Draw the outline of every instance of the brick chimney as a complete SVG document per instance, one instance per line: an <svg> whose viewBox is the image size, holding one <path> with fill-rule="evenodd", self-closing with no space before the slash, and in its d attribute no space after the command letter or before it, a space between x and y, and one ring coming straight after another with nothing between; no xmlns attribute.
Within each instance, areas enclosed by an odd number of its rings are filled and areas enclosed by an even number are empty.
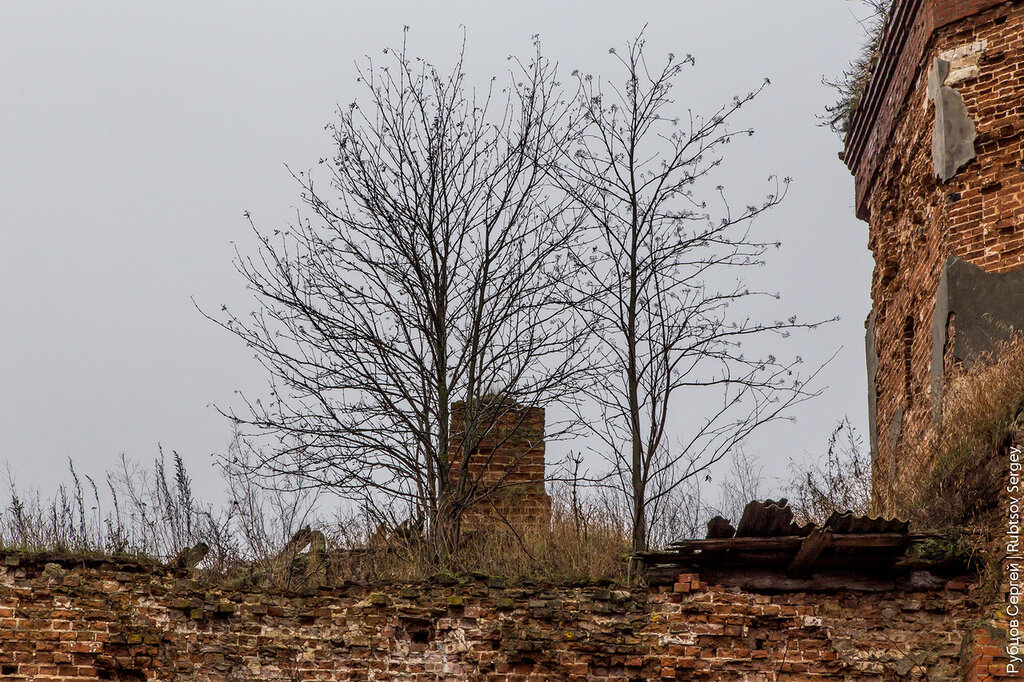
<svg viewBox="0 0 1024 682"><path fill-rule="evenodd" d="M470 530L499 527L506 522L519 529L528 525L546 526L550 521L551 501L545 490L545 412L543 408L521 406L513 404L481 409L474 417L479 423L475 429L479 442L470 455L468 473L470 481L478 481L483 490L494 489L463 514L463 529ZM452 467L449 479L456 480L461 472L461 442L466 433L468 412L466 403L461 401L451 404Z"/></svg>

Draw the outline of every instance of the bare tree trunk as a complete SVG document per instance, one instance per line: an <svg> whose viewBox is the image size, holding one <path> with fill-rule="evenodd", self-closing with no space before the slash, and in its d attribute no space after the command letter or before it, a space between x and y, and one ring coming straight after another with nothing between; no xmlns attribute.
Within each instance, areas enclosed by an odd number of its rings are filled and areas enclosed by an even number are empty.
<svg viewBox="0 0 1024 682"><path fill-rule="evenodd" d="M565 150L560 183L593 227L588 252L576 252L574 262L591 284L581 311L599 327L600 351L605 370L586 394L602 409L602 419L590 422L611 467L609 479L618 485L631 514L633 552L646 551L650 528L680 485L705 471L758 427L784 416L788 408L813 395L793 369L799 360L781 361L768 353L746 355L739 349L743 341L815 326L796 321L763 322L730 313L730 305L772 296L769 292L748 289L740 280L741 271L759 266L771 242L752 237L752 221L783 199L785 183L776 184L768 199L737 214L730 211L721 186L713 191L721 197L721 216L715 216L695 193L719 164L723 145L751 130L730 131L726 123L761 90L746 94L707 117L679 118L669 94L690 59L670 56L659 69L647 62L642 36L629 43L621 56L613 50L624 71L623 80L602 87L600 80L579 73L579 109L587 127ZM703 412L697 420L678 418L684 395L690 412Z"/></svg>
<svg viewBox="0 0 1024 682"><path fill-rule="evenodd" d="M510 86L478 92L466 86L461 57L449 75L408 56L403 45L383 67L371 62L361 72L365 101L351 103L334 126L335 156L321 162L329 171L329 193L321 189L317 174L297 174L310 215L272 234L254 228L262 247L256 256L237 255L237 266L261 304L255 315L226 314L220 322L248 345L273 377L269 400L245 400L243 407L225 411L253 440L270 439L264 456L248 464L251 473L330 490L359 503L384 520L421 515L436 556L445 557L458 545L463 511L512 481L484 479L468 463L496 420L491 413L573 399L589 360L583 352L589 328L567 312L576 276L565 255L580 239L579 222L566 199L548 190L557 154L574 131L568 107L560 100L556 69L537 53L528 63L515 62ZM451 432L452 401L466 401L465 430ZM555 424L548 431L557 437L564 426Z"/></svg>

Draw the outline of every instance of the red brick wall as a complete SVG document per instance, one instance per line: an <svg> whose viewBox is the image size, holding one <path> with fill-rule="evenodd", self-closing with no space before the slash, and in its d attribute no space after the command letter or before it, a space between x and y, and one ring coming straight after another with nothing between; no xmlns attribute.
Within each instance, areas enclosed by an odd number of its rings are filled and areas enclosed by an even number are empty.
<svg viewBox="0 0 1024 682"><path fill-rule="evenodd" d="M884 110L877 120L881 131L889 118L895 123L889 147L870 161L876 173L864 200L870 216L869 245L876 259L871 293L877 315L874 342L879 361L876 379L877 403L877 437L876 484L883 478L899 481L902 476L915 476L918 471L896 456L893 425L898 413L904 412L899 442L926 446L932 435L931 359L934 298L945 259L954 254L993 273L1008 270L1024 264L1024 71L1024 2L1005 2L978 14L969 14L969 8L988 8L993 2L956 2L956 11L933 4L943 19L961 17L935 32L918 64L930 66L934 57L955 48L983 43L976 76L954 83L977 127L976 158L944 185L936 179L930 154L935 117L933 106L926 98L927 69L919 68L904 106ZM864 165L856 167L859 191L863 190ZM908 339L908 318L913 330Z"/></svg>
<svg viewBox="0 0 1024 682"><path fill-rule="evenodd" d="M1007 0L932 0L932 25L936 28L940 28L948 24L965 18L1005 2Z"/></svg>
<svg viewBox="0 0 1024 682"><path fill-rule="evenodd" d="M957 680L967 664L978 670L1000 669L999 644L969 630L977 620L976 588L955 579L937 588L868 592L758 594L706 584L698 575L682 575L675 585L652 591L601 586L508 585L484 577L376 587L348 584L288 595L224 589L161 570L127 562L36 559L8 555L0 561L0 679L45 681L100 680L484 680L488 681L669 679L724 682L747 680ZM979 674L968 680L993 679Z"/></svg>
<svg viewBox="0 0 1024 682"><path fill-rule="evenodd" d="M870 213L868 197L879 169L892 141L895 127L900 120L915 83L932 61L927 54L935 30L1001 4L1006 0L896 0L888 29L880 50L881 56L852 120L844 151L844 158L855 176L856 205L858 217L868 221Z"/></svg>
<svg viewBox="0 0 1024 682"><path fill-rule="evenodd" d="M550 518L550 500L545 491L545 411L541 408L514 408L501 409L495 418L478 417L478 446L473 449L468 462L468 479L477 483L483 491L493 490L486 498L472 505L462 518L465 529L477 529L506 521L519 526L532 523L547 524ZM452 404L451 431L453 443L450 478L453 482L460 475L462 464L460 451L467 420L467 408L464 402Z"/></svg>
<svg viewBox="0 0 1024 682"><path fill-rule="evenodd" d="M844 151L844 159L855 175L856 204L858 217L866 220L869 215L865 200L879 162L889 143L893 128L898 118L908 89L918 70L922 53L932 31L928 0L896 0L889 30L881 46L881 53L887 56L879 62L872 78L867 85L851 124Z"/></svg>

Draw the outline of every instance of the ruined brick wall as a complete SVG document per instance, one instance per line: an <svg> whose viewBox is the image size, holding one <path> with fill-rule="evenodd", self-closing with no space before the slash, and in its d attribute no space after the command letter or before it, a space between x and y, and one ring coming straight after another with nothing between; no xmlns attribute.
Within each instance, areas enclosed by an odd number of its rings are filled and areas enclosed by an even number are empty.
<svg viewBox="0 0 1024 682"><path fill-rule="evenodd" d="M906 100L920 74L920 66L930 62L924 57L936 30L1000 4L1006 0L896 0L880 48L881 58L873 72L852 120L843 155L856 178L856 205L858 217L868 220L870 209L866 204L876 173L883 162L890 145L894 128L903 118Z"/></svg>
<svg viewBox="0 0 1024 682"><path fill-rule="evenodd" d="M973 670L968 681L981 680L1004 665L998 644L969 629L976 620L975 588L958 578L935 586L868 592L758 594L706 584L696 575L681 575L674 585L651 590L624 590L606 586L508 586L484 577L374 587L347 585L292 594L272 594L212 587L160 568L128 562L36 558L7 554L0 564L0 680L300 680L624 680L628 679L733 680L960 680L963 670Z"/></svg>
<svg viewBox="0 0 1024 682"><path fill-rule="evenodd" d="M876 355L874 441L876 486L916 474L919 463L902 462L896 454L900 442L926 444L932 436L935 402L942 383L934 383L934 353L946 350L934 347L935 297L947 257L956 255L988 272L1004 272L1024 264L1024 92L1024 2L919 0L917 14L904 19L905 40L925 46L917 51L906 45L897 56L887 56L878 70L905 68L908 84L905 101L896 78L890 84L887 97L875 94L876 110L859 110L847 149L847 159L856 175L860 216L870 219L869 245L876 262L872 283L873 312L869 320L868 353ZM932 139L936 118L935 107L928 97L928 78L936 56L952 63L946 84L960 93L977 131L976 158L943 184L936 176L932 158ZM883 134L891 124L891 137Z"/></svg>
<svg viewBox="0 0 1024 682"><path fill-rule="evenodd" d="M478 434L473 440L478 442L468 460L468 476L487 496L474 504L463 516L463 527L469 530L484 528L506 521L515 526L534 524L546 525L550 520L551 502L545 491L545 410L537 407L500 407L491 419L486 414L473 416L481 423L474 426ZM458 454L467 425L467 405L463 402L452 403L451 432L454 445L450 477L453 481L461 474L461 460Z"/></svg>

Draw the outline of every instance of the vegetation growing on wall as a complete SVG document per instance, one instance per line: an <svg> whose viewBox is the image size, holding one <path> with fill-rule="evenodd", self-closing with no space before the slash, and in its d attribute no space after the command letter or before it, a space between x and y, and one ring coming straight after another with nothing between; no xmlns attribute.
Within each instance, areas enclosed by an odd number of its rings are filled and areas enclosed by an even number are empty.
<svg viewBox="0 0 1024 682"><path fill-rule="evenodd" d="M999 498L993 493L1003 489L1010 447L1024 428L1024 336L1019 335L997 345L996 350L965 366L958 367L948 381L943 395L941 425L934 439L927 442L906 444L900 455L904 471L898 479L876 481L895 510L921 527L931 528L972 527L983 530L991 525L992 515L997 513ZM922 486L920 472L929 472Z"/></svg>
<svg viewBox="0 0 1024 682"><path fill-rule="evenodd" d="M6 503L0 513L0 548L68 555L155 559L168 564L198 544L210 549L199 566L206 577L239 585L269 588L296 588L345 580L416 580L440 573L484 573L505 578L570 582L626 579L628 548L628 520L609 500L572 494L571 490L555 487L550 526L469 533L459 548L442 562L426 548L422 537L413 527L382 528L357 512L327 518L318 512L316 496L308 492L291 494L260 489L251 479L230 475L226 483L228 502L217 506L194 497L190 477L176 452L165 458L162 450L151 468L126 459L100 483L77 473L72 463L68 480L51 498L20 488L9 479ZM321 543L309 542L311 528Z"/></svg>
<svg viewBox="0 0 1024 682"><path fill-rule="evenodd" d="M871 466L870 455L861 438L848 418L843 418L834 428L829 438L825 456L819 460L792 463L791 467L793 475L788 491L790 502L799 523L813 522L823 524L832 513L851 511L858 514L869 514L872 508L871 497Z"/></svg>
<svg viewBox="0 0 1024 682"><path fill-rule="evenodd" d="M568 584L593 581L629 582L630 509L616 496L583 485L580 476L568 476L569 483L549 482L552 504L550 524L470 533L456 551L442 561L425 546L418 530L412 526L386 527L357 512L325 517L316 494L261 489L256 480L228 468L225 472L226 503L217 506L193 496L191 478L177 452L166 456L162 450L149 468L126 458L100 482L78 472L70 462L69 477L50 498L19 487L10 477L0 512L0 549L59 555L152 559L169 564L198 544L210 549L198 566L204 579L245 588L293 589L348 580L372 582L422 579L441 574L484 574L512 581L535 580ZM706 520L720 514L737 522L747 502L773 495L789 497L801 521L822 521L835 511L869 512L870 468L866 451L847 419L836 426L824 456L793 465L794 476L782 490L770 490L757 457L741 448L732 454L730 467L712 486L690 485L679 488L673 514L664 516L651 539L659 547L678 539L704 537Z"/></svg>
<svg viewBox="0 0 1024 682"><path fill-rule="evenodd" d="M828 127L843 139L849 131L851 121L879 57L881 44L887 19L895 0L856 0L863 8L865 16L858 21L864 27L865 41L860 53L839 76L833 78L825 77L822 82L834 90L836 98L833 104L826 106L826 112L820 116L821 125Z"/></svg>

